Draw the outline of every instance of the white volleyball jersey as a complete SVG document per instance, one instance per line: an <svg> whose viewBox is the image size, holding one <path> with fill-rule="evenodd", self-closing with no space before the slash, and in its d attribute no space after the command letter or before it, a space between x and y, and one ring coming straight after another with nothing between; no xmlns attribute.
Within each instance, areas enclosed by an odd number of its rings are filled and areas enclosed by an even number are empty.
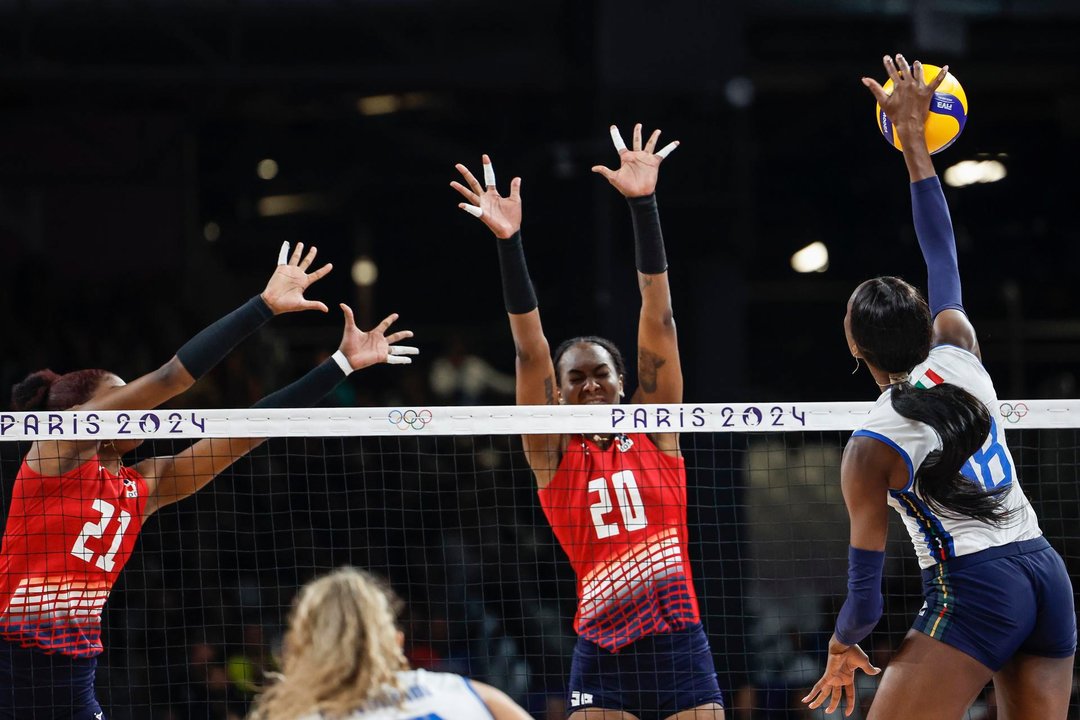
<svg viewBox="0 0 1080 720"><path fill-rule="evenodd" d="M388 690L385 700L372 702L348 715L348 720L474 720L493 719L492 715L467 679L457 674L429 672L419 669L397 672L399 691ZM301 720L322 720L320 715L310 715Z"/></svg>
<svg viewBox="0 0 1080 720"><path fill-rule="evenodd" d="M970 458L960 471L964 476L988 489L1009 485L1010 489L1003 500L1005 509L1015 510L1013 518L1000 527L970 518L957 518L933 512L914 484L915 475L929 454L943 447L936 431L926 424L903 417L892 408L889 388L880 396L863 426L853 433L853 437L870 437L888 445L898 452L907 465L910 480L903 490L890 490L888 502L901 515L913 542L922 569L942 561L1013 542L1037 537L1042 534L1034 511L1021 488L1005 435L1006 417L1001 413L1000 404L990 376L974 354L950 344L932 348L927 359L911 371L911 381L916 387L927 388L943 383L955 385L967 391L987 406L991 417L991 430L981 449Z"/></svg>

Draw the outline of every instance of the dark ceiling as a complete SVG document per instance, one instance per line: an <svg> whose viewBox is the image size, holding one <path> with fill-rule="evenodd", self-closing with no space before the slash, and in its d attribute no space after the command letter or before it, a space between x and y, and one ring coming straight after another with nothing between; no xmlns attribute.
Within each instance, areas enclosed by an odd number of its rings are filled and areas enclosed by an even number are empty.
<svg viewBox="0 0 1080 720"><path fill-rule="evenodd" d="M950 190L967 302L1003 396L1075 394L1073 374L1080 357L1080 326L1075 313L1077 162L1080 158L1079 6L1070 2L630 2L36 2L0 2L0 278L10 290L0 304L10 337L29 338L34 348L7 354L5 379L70 353L92 355L96 346L77 341L82 334L129 337L165 307L180 314L182 334L257 289L282 239L315 243L338 267L320 293L325 300L356 298L348 267L360 254L373 256L381 271L374 292L359 296L368 317L398 309L434 348L457 334L503 368L512 361L490 233L456 208L453 162L478 165L480 152L490 152L502 182L524 177L526 245L550 338L597 331L631 345L637 313L629 224L620 198L588 167L615 159L605 128L640 121L684 142L662 171L660 193L690 400L866 398L868 380L849 377L840 324L845 299L859 279L897 273L921 283L925 272L914 241L903 161L879 136L861 75L881 76L880 55L893 50L952 68L971 99L969 124L958 142L939 157L939 171L961 159L1000 157L1009 171L1004 182ZM798 276L787 262L794 251L815 240L827 244L831 257L828 272ZM318 318L285 323L296 348L326 341ZM172 352L167 340L140 338L150 346L127 367ZM267 196L285 196L297 211L268 216ZM266 157L277 162L276 178L260 180L255 167Z"/></svg>

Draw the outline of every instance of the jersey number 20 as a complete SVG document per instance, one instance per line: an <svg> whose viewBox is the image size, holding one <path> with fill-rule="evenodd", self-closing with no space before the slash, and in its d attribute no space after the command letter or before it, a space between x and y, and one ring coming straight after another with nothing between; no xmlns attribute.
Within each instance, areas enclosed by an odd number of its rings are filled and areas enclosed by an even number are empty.
<svg viewBox="0 0 1080 720"><path fill-rule="evenodd" d="M88 538L102 539L106 529L116 512L115 506L106 500L98 499L93 501L91 508L102 515L98 521L85 523L71 550L71 554L80 559L92 564L106 572L111 572L115 565L115 557L121 545L123 536L131 521L131 515L125 511L121 511L118 519L119 527L106 554L95 557L95 553L86 547L85 543Z"/></svg>
<svg viewBox="0 0 1080 720"><path fill-rule="evenodd" d="M622 526L629 532L645 528L648 524L639 489L632 471L618 471L611 476L611 484L622 520ZM607 517L614 508L612 503L607 478L601 477L590 481L588 485L589 495L598 494L598 499L589 507L597 537L602 539L616 535L621 531L618 521L607 522Z"/></svg>

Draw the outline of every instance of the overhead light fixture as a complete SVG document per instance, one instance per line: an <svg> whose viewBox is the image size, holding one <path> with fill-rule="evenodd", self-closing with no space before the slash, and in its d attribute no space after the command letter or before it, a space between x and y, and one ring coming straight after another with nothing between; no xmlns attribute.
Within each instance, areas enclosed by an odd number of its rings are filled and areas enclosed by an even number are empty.
<svg viewBox="0 0 1080 720"><path fill-rule="evenodd" d="M987 160L966 160L959 162L944 171L944 182L951 187L962 187L974 184L982 184L996 182L1006 177L1008 171L1002 161L995 159Z"/></svg>
<svg viewBox="0 0 1080 720"><path fill-rule="evenodd" d="M218 223L214 221L209 221L204 225L203 232L204 239L208 242L216 242L220 237L221 233L221 229Z"/></svg>
<svg viewBox="0 0 1080 720"><path fill-rule="evenodd" d="M267 196L258 200L257 207L258 214L263 217L270 217L307 212L318 212L324 210L329 206L325 197L318 193L310 192L306 193Z"/></svg>
<svg viewBox="0 0 1080 720"><path fill-rule="evenodd" d="M376 263L369 257L365 256L361 256L353 263L351 271L351 276L354 283L359 287L367 287L373 285L378 277L378 269Z"/></svg>
<svg viewBox="0 0 1080 720"><path fill-rule="evenodd" d="M360 114L366 116L373 116L384 115L406 110L418 109L429 104L430 96L424 93L406 93L402 94L387 94L362 97L357 102L357 107Z"/></svg>
<svg viewBox="0 0 1080 720"><path fill-rule="evenodd" d="M270 158L266 158L258 162L256 170L258 177L263 180L270 180L276 177L279 171L279 167L276 161Z"/></svg>
<svg viewBox="0 0 1080 720"><path fill-rule="evenodd" d="M824 243L817 241L801 249L791 256L791 266L795 271L800 273L825 272L829 265L829 257L827 248Z"/></svg>

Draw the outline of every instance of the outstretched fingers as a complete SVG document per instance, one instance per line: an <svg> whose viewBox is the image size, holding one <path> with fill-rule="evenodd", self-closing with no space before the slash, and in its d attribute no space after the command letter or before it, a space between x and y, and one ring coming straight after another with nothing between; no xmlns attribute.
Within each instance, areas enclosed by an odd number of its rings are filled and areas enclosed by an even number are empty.
<svg viewBox="0 0 1080 720"><path fill-rule="evenodd" d="M864 77L862 80L862 84L869 89L879 104L883 105L889 100L889 95L877 81L872 78Z"/></svg>
<svg viewBox="0 0 1080 720"><path fill-rule="evenodd" d="M349 306L344 303L339 303L339 308L343 311L346 330L351 328L355 328L355 320L353 312Z"/></svg>
<svg viewBox="0 0 1080 720"><path fill-rule="evenodd" d="M886 55L883 59L883 63L887 73L894 84L898 84L901 82L901 78L894 61L890 56Z"/></svg>
<svg viewBox="0 0 1080 720"><path fill-rule="evenodd" d="M603 175L608 181L612 181L616 178L617 174L616 172L604 166L599 165L591 167L591 171Z"/></svg>
<svg viewBox="0 0 1080 720"><path fill-rule="evenodd" d="M610 134L615 148L620 155L627 151L627 147L617 126L612 124L610 127Z"/></svg>
<svg viewBox="0 0 1080 720"><path fill-rule="evenodd" d="M419 348L412 346L390 345L388 349L388 354L386 360L387 364L411 364L412 360L411 356L419 355Z"/></svg>
<svg viewBox="0 0 1080 720"><path fill-rule="evenodd" d="M328 307L323 302L304 299L301 304L301 309L306 310L318 310L324 313L328 313Z"/></svg>
<svg viewBox="0 0 1080 720"><path fill-rule="evenodd" d="M674 141L669 143L662 148L655 154L662 159L666 159L673 151L679 147L680 143L679 141Z"/></svg>
<svg viewBox="0 0 1080 720"><path fill-rule="evenodd" d="M653 131L644 147L645 152L653 153L658 142L661 132L660 128Z"/></svg>
<svg viewBox="0 0 1080 720"><path fill-rule="evenodd" d="M307 274L307 285L309 286L329 274L333 267L332 263L328 263L311 273Z"/></svg>
<svg viewBox="0 0 1080 720"><path fill-rule="evenodd" d="M317 254L317 246L311 246L298 265L298 268L306 272L308 268L312 265Z"/></svg>
<svg viewBox="0 0 1080 720"><path fill-rule="evenodd" d="M896 64L900 72L902 78L909 79L914 79L912 72L907 60L903 55L898 53L896 56Z"/></svg>
<svg viewBox="0 0 1080 720"><path fill-rule="evenodd" d="M522 181L521 177L516 177L511 180L510 194L510 198L515 201L520 201L520 192Z"/></svg>
<svg viewBox="0 0 1080 720"><path fill-rule="evenodd" d="M382 320L373 331L384 335L389 328L399 317L399 313L392 313Z"/></svg>
<svg viewBox="0 0 1080 720"><path fill-rule="evenodd" d="M299 265L302 256L304 245L302 242L298 242L293 250L289 260L289 265L295 266Z"/></svg>
<svg viewBox="0 0 1080 720"><path fill-rule="evenodd" d="M496 180L492 163L488 155L485 153L482 157L483 170L484 174L484 184L488 190L495 189L496 187Z"/></svg>
<svg viewBox="0 0 1080 720"><path fill-rule="evenodd" d="M406 339L413 337L413 332L408 330L404 330L400 331L397 331L386 337L387 343L394 344ZM405 353L408 354L417 354L415 353Z"/></svg>
<svg viewBox="0 0 1080 720"><path fill-rule="evenodd" d="M470 188L475 194L479 195L483 193L484 189L472 173L462 164L459 163L454 166L461 174Z"/></svg>
<svg viewBox="0 0 1080 720"><path fill-rule="evenodd" d="M942 83L948 74L950 66L946 65L941 68L936 76L929 84L929 89L934 93Z"/></svg>
<svg viewBox="0 0 1080 720"><path fill-rule="evenodd" d="M456 181L451 181L450 186L457 191L471 204L478 205L480 201L480 197L478 194Z"/></svg>

